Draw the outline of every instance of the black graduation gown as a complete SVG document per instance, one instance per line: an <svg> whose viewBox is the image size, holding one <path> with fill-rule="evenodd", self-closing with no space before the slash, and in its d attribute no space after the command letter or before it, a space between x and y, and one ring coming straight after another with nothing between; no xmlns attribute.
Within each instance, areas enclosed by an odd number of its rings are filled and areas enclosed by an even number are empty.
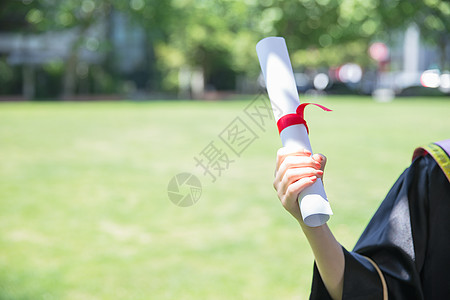
<svg viewBox="0 0 450 300"><path fill-rule="evenodd" d="M439 166L430 155L417 157L408 169L406 169L393 186L369 223L352 252L344 249L345 263L343 295L343 299L383 299L383 290L379 275L373 266L362 255L369 257L376 263L383 273L388 287L389 299L450 299L450 183ZM315 265L310 299L331 299L320 277L317 267Z"/></svg>

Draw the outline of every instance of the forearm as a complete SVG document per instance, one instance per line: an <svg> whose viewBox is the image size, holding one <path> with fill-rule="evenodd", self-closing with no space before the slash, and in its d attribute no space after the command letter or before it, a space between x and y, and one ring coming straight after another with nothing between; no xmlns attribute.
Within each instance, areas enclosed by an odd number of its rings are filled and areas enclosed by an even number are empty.
<svg viewBox="0 0 450 300"><path fill-rule="evenodd" d="M303 149L294 149L285 147L278 150L277 155L277 160L275 177L273 185L284 208L295 218L299 221L313 251L319 271L326 288L333 299L341 299L342 296L345 261L343 250L341 246L336 240L326 224L321 226L312 228L307 226L303 223L298 201L298 195L303 190L314 183L317 179L322 177L326 162L326 158L322 155L317 154L312 155L310 151Z"/></svg>
<svg viewBox="0 0 450 300"><path fill-rule="evenodd" d="M321 276L322 280L330 295L334 300L342 299L343 283L345 264L344 254L341 246L337 241L326 224L318 227L309 227L301 223L300 223L303 231L309 242L315 258L317 267Z"/></svg>

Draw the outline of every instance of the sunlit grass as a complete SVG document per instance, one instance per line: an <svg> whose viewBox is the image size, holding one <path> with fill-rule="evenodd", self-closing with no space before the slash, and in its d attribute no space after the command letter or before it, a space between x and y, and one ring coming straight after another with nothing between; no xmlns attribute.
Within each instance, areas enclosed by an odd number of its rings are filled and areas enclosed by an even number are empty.
<svg viewBox="0 0 450 300"><path fill-rule="evenodd" d="M71 103L14 103L0 104L0 299L307 299L312 271L312 255L296 223L280 206L272 187L275 152L280 145L274 124L270 123L263 129L255 127L243 112L249 101L216 102ZM334 212L330 225L343 245L351 249L372 214L395 180L409 163L413 149L418 145L450 137L450 101L443 99L402 99L383 104L361 97L317 99L334 110L331 114L308 108L306 114L310 126L313 149L326 154L329 160L324 181ZM198 203L188 208L177 207L167 198L167 185L172 176L181 172L194 172L203 183L203 194ZM223 145L218 136L239 115L259 137L238 157ZM197 167L194 158L211 142L223 147L233 161L214 182Z"/></svg>

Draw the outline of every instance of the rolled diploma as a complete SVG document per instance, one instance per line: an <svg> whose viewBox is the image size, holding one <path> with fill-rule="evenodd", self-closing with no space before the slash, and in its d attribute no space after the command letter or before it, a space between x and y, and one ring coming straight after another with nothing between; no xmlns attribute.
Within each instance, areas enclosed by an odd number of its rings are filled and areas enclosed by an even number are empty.
<svg viewBox="0 0 450 300"><path fill-rule="evenodd" d="M258 42L256 49L263 75L265 79L266 86L276 121L286 114L295 113L299 104L297 88L289 56L284 38L280 37L268 37ZM325 193L322 181L319 177L314 184L304 189L299 195L298 200L304 223L311 227L316 227L322 225L327 222L332 214L333 214ZM286 127L280 134L280 136L283 146L292 147L292 146L305 148L312 152L311 146L306 128L303 124ZM281 111L281 114L275 114L276 111Z"/></svg>

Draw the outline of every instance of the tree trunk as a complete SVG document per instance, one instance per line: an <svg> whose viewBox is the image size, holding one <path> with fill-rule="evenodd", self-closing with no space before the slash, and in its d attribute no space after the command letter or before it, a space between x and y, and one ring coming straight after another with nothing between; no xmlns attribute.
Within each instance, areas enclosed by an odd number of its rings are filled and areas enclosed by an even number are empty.
<svg viewBox="0 0 450 300"><path fill-rule="evenodd" d="M29 64L24 64L22 69L23 73L23 82L22 89L23 97L28 100L30 100L34 99L35 95L35 69L33 65Z"/></svg>
<svg viewBox="0 0 450 300"><path fill-rule="evenodd" d="M76 67L78 60L78 54L77 52L79 47L73 47L76 49L71 50L71 52L68 59L67 59L65 71L63 80L63 85L62 98L64 99L68 99L75 95L76 75Z"/></svg>
<svg viewBox="0 0 450 300"><path fill-rule="evenodd" d="M203 68L199 67L194 69L191 76L191 94L193 99L201 99L204 97L205 85L204 72Z"/></svg>
<svg viewBox="0 0 450 300"><path fill-rule="evenodd" d="M76 83L76 69L78 62L79 51L82 45L86 33L93 23L92 18L81 25L81 28L79 34L71 45L69 55L66 62L66 66L63 79L63 84L62 99L69 99L75 95Z"/></svg>

